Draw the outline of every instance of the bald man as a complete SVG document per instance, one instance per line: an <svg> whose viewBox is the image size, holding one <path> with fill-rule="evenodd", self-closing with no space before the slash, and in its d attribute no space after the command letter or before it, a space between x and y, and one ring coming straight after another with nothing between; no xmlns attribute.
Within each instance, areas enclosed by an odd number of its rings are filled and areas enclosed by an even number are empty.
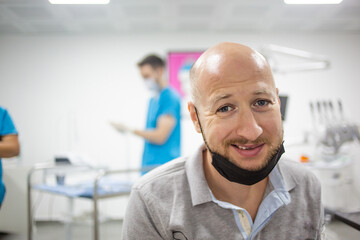
<svg viewBox="0 0 360 240"><path fill-rule="evenodd" d="M192 102L188 102L188 109L196 131L203 136L204 145L195 151L194 155L174 160L145 176L133 187L123 226L123 239L257 239L274 239L278 240L301 239L324 239L324 225L319 183L313 175L299 164L280 158L284 152L282 123L280 109L280 102L270 67L262 55L247 46L234 43L221 43L205 51L193 66L190 73L192 92Z"/></svg>

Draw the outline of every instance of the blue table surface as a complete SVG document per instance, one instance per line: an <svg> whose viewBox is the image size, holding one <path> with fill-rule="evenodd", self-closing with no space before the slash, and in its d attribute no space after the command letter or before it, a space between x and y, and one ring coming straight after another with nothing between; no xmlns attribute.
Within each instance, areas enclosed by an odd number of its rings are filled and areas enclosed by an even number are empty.
<svg viewBox="0 0 360 240"><path fill-rule="evenodd" d="M69 197L77 197L92 198L94 194L94 181L87 181L78 184L72 185L67 185L45 184L38 184L33 186L33 188L38 190L45 191L62 195ZM98 195L102 196L110 194L130 193L132 185L134 184L134 181L121 180L117 179L106 179L106 178L99 181L98 186Z"/></svg>

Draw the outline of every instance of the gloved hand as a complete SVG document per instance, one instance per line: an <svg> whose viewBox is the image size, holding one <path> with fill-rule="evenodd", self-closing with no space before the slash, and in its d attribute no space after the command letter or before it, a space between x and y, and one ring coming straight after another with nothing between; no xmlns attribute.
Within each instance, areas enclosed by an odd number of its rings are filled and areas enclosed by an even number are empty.
<svg viewBox="0 0 360 240"><path fill-rule="evenodd" d="M109 121L111 122L109 123L117 130L122 133L131 132L133 132L133 129L129 127L122 123L116 122Z"/></svg>

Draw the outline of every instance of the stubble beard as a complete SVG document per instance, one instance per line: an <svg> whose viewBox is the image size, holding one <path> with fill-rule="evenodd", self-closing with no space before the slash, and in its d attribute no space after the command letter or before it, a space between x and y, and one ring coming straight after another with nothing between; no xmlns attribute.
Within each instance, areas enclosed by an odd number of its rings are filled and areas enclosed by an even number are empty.
<svg viewBox="0 0 360 240"><path fill-rule="evenodd" d="M215 148L214 151L216 153L223 156L229 160L231 162L240 168L250 171L257 171L262 169L266 167L274 156L276 155L281 146L283 142L283 127L279 133L280 137L279 139L276 143L272 143L270 139L266 137L260 137L254 141L250 141L244 138L240 138L227 140L222 144L222 149L226 149L222 153ZM254 145L258 145L263 144L269 146L269 150L265 157L265 161L263 161L261 165L249 168L243 168L243 166L240 166L235 159L231 158L229 153L229 149L233 147L232 145L236 145L234 144L239 145L250 144Z"/></svg>

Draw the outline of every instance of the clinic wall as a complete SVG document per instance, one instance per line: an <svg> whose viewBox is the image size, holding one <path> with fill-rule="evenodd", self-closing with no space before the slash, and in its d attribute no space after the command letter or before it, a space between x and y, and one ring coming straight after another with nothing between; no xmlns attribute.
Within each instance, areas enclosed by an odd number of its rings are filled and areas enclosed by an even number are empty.
<svg viewBox="0 0 360 240"><path fill-rule="evenodd" d="M136 64L145 54L154 52L164 56L170 50L203 50L221 41L232 41L244 43L257 49L269 43L295 48L327 56L331 62L331 69L324 71L313 71L274 75L281 94L290 95L285 125L286 144L301 141L303 132L312 129L310 112L308 107L309 101L343 99L346 117L350 120L360 124L360 109L356 104L360 99L358 92L360 88L358 58L360 51L360 35L333 35L317 34L313 35L293 34L253 34L249 35L220 33L208 34L177 33L175 34L153 34L88 36L65 36L51 35L29 36L0 36L0 104L9 109L19 131L22 148L21 164L27 165L52 160L55 154L64 153L77 153L88 161L113 168L139 167L143 148L143 140L129 134L123 135L118 133L108 125L109 120L118 120L134 127L143 128L145 121L148 95L143 85ZM194 146L202 142L201 136L195 132L189 118L184 116L183 121L182 142L183 154L191 153ZM117 202L106 206L111 206L108 212L122 215L125 205ZM45 204L37 213L44 218L50 217ZM67 209L61 199L56 199L56 205Z"/></svg>
<svg viewBox="0 0 360 240"><path fill-rule="evenodd" d="M137 61L145 54L154 52L164 56L170 50L201 50L221 41L232 41L241 42L257 49L269 43L295 48L327 56L331 62L330 70L292 73L275 75L280 92L290 96L285 131L287 139L299 139L305 130L311 129L311 119L308 104L311 100L343 99L347 119L360 123L360 110L355 103L359 102L359 75L358 58L360 51L360 35L294 34L251 34L251 35L219 33L209 34L177 33L169 34L106 35L100 36L91 35L73 36L47 35L31 36L0 36L0 104L9 109L19 130L22 147L22 163L27 164L51 160L55 154L71 152L79 153L83 157L96 163L114 168L136 167L140 164L143 145L142 140L134 136L119 134L109 126L108 120L119 120L131 126L140 128L144 126L148 95L143 85L136 66ZM183 154L189 153L194 145L201 142L201 137L194 132L189 118L183 118Z"/></svg>

